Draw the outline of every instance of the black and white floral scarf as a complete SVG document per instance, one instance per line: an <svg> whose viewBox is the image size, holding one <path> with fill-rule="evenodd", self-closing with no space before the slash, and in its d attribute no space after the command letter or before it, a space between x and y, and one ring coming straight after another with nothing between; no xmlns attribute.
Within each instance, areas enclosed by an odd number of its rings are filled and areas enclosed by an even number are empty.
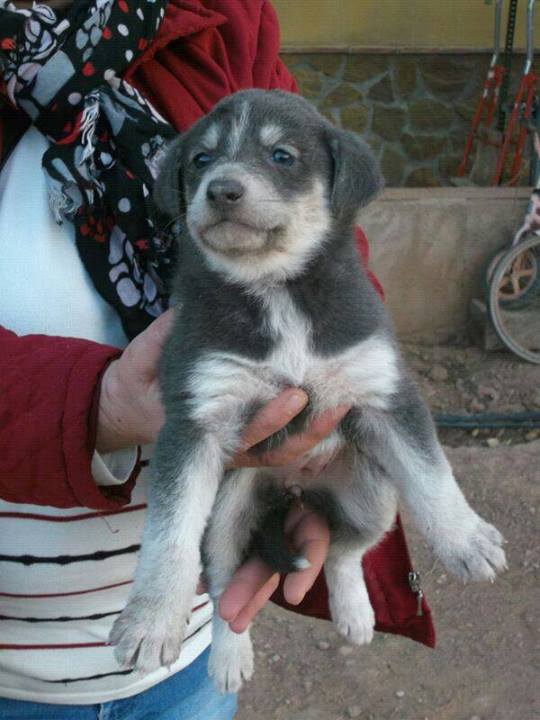
<svg viewBox="0 0 540 720"><path fill-rule="evenodd" d="M67 219L74 224L79 254L97 290L118 311L128 338L134 337L167 307L168 298L164 280L173 258L174 244L170 236L159 235L152 219L151 191L165 143L174 136L174 130L132 86L120 78L126 67L143 52L155 35L165 15L166 0L77 0L65 17L58 17L50 7L34 3L32 10L20 10L7 0L0 0L0 64L9 97L52 143L41 161L47 177L51 207L57 222Z"/></svg>

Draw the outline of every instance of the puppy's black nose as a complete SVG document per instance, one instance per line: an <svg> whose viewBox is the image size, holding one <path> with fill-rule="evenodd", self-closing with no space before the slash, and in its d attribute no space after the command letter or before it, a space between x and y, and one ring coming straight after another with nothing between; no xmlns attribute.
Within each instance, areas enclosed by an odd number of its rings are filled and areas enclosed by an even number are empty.
<svg viewBox="0 0 540 720"><path fill-rule="evenodd" d="M207 197L210 202L223 205L232 205L236 203L243 197L245 190L244 186L239 182L233 179L215 179L210 182L207 188Z"/></svg>

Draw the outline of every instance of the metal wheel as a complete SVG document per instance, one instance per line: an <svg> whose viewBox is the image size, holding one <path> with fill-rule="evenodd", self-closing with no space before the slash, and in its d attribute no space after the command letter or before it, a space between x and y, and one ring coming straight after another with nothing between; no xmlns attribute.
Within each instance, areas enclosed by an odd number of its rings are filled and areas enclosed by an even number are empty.
<svg viewBox="0 0 540 720"><path fill-rule="evenodd" d="M507 271L499 288L500 301L504 307L510 310L526 307L529 301L529 296L540 291L540 248L535 248L519 254ZM490 288L494 272L501 259L507 254L507 250L496 254L490 262L485 273L485 283L488 294Z"/></svg>
<svg viewBox="0 0 540 720"><path fill-rule="evenodd" d="M540 331L531 343L533 347L526 347L511 335L508 328L508 318L504 315L510 309L507 303L508 293L519 293L522 278L528 289L526 298L523 292L519 295L522 307L532 308L536 312L536 303L540 313L540 292L531 292L532 264L530 259L534 258L538 276L538 260L540 256L540 237L533 236L509 250L501 257L493 272L489 285L488 303L490 315L495 329L503 343L518 356L530 362L540 364ZM516 309L513 302L512 309Z"/></svg>

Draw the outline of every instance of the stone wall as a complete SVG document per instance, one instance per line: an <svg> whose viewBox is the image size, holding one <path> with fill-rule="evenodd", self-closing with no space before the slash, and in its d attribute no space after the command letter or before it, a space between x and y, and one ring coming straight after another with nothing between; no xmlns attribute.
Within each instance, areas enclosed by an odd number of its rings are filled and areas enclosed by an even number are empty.
<svg viewBox="0 0 540 720"><path fill-rule="evenodd" d="M455 176L462 156L472 117L481 93L490 58L487 54L450 55L310 53L283 53L283 59L296 77L304 96L311 100L335 124L361 133L376 152L389 187L449 186L451 177ZM520 56L515 63L517 71L522 67L523 62Z"/></svg>

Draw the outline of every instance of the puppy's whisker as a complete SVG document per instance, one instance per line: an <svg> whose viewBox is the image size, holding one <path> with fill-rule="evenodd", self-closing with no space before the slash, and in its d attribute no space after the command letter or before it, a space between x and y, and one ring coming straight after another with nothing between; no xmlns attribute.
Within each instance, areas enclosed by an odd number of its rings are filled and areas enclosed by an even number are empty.
<svg viewBox="0 0 540 720"><path fill-rule="evenodd" d="M156 230L158 234L164 234L168 232L177 222L181 221L186 222L187 217L185 213L183 213L178 215L170 220L164 225L157 228Z"/></svg>

